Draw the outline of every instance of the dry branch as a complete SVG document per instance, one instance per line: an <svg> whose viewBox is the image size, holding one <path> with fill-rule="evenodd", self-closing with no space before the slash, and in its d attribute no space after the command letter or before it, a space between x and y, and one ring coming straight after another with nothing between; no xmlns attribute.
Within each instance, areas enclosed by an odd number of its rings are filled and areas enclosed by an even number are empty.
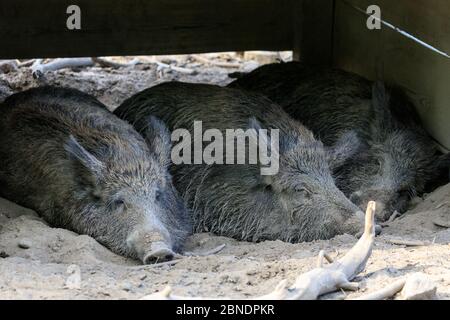
<svg viewBox="0 0 450 320"><path fill-rule="evenodd" d="M218 253L223 250L226 246L226 244L223 244L213 249L208 251L195 253L196 252L186 252L182 255L189 257L201 257L213 255Z"/></svg>
<svg viewBox="0 0 450 320"><path fill-rule="evenodd" d="M94 63L96 63L102 67L108 67L116 69L121 68L132 66L133 66L140 63L139 59L136 58L131 61L127 63L119 63L103 58L95 57L93 57L91 58Z"/></svg>
<svg viewBox="0 0 450 320"><path fill-rule="evenodd" d="M34 61L31 67L32 73L35 78L40 78L47 72L52 71L56 71L61 69L70 68L89 67L93 66L97 64L103 67L119 68L131 66L138 64L140 60L135 59L125 64L121 63L117 63L104 58L93 57L91 58L59 58L52 61L48 63L44 64L42 59L38 59ZM30 60L27 64L28 64L32 61Z"/></svg>
<svg viewBox="0 0 450 320"><path fill-rule="evenodd" d="M171 266L175 265L180 262L181 262L182 259L173 259L175 260L168 261L157 263L150 265L151 267L158 268L156 267Z"/></svg>
<svg viewBox="0 0 450 320"><path fill-rule="evenodd" d="M430 245L426 243L421 241L415 241L396 239L390 239L389 238L388 243L395 245L397 245L411 247L425 246Z"/></svg>
<svg viewBox="0 0 450 320"><path fill-rule="evenodd" d="M28 60L21 62L18 63L18 67L28 67L32 66L35 61L35 59L31 59L29 60Z"/></svg>
<svg viewBox="0 0 450 320"><path fill-rule="evenodd" d="M180 67L175 66L164 63L158 61L154 61L154 62L159 68L173 70L180 73L191 75L195 75L196 73L196 71L192 69Z"/></svg>
<svg viewBox="0 0 450 320"><path fill-rule="evenodd" d="M364 295L355 299L356 300L383 300L394 297L394 296L402 290L407 280L403 279L395 282L387 287L375 292Z"/></svg>
<svg viewBox="0 0 450 320"><path fill-rule="evenodd" d="M91 58L59 58L45 64L42 63L43 59L37 59L31 67L32 73L34 78L40 78L47 72L51 71L55 71L66 68L72 68L92 66L95 65Z"/></svg>
<svg viewBox="0 0 450 320"><path fill-rule="evenodd" d="M436 284L426 275L421 273L417 273L410 276L406 279L402 279L398 280L392 284L387 287L375 292L367 294L357 298L354 300L383 300L387 299L392 298L401 292L400 299L405 300L431 300L436 298L436 293L437 289Z"/></svg>
<svg viewBox="0 0 450 320"><path fill-rule="evenodd" d="M239 63L222 62L218 61L211 60L202 56L198 55L192 55L192 58L202 63L219 67L224 68L233 68L237 69L241 67L241 64Z"/></svg>
<svg viewBox="0 0 450 320"><path fill-rule="evenodd" d="M432 300L436 299L437 285L425 274L421 273L417 273L408 277L402 291L401 296L402 300Z"/></svg>
<svg viewBox="0 0 450 320"><path fill-rule="evenodd" d="M388 226L401 215L398 211L394 211L394 212L386 222L379 224L383 227L387 227Z"/></svg>
<svg viewBox="0 0 450 320"><path fill-rule="evenodd" d="M317 262L317 266L318 268L322 268L323 266L323 260L326 259L328 263L334 263L334 259L326 252L323 250L319 252L318 260Z"/></svg>
<svg viewBox="0 0 450 320"><path fill-rule="evenodd" d="M445 220L441 218L437 218L433 220L433 224L437 226L442 228L446 228L449 229L450 227L450 222L446 221L443 221Z"/></svg>
<svg viewBox="0 0 450 320"><path fill-rule="evenodd" d="M159 70L160 69L166 69L173 70L180 73L191 75L194 75L198 72L193 69L192 69L181 67L174 66L166 63L161 62L152 57L141 57L142 60L146 63L156 64Z"/></svg>
<svg viewBox="0 0 450 320"><path fill-rule="evenodd" d="M324 267L319 267L299 276L292 287L288 288L285 280L278 285L275 290L267 295L255 298L258 300L313 300L324 294L333 292L341 289L354 290L360 287L356 284L351 282L358 274L364 270L367 262L371 254L375 237L375 227L374 218L376 206L375 202L370 202L366 211L365 228L363 235L352 249L342 258ZM143 300L201 300L206 298L194 297L185 297L173 295L171 287L167 287L163 291L144 297ZM326 257L324 251L320 256Z"/></svg>

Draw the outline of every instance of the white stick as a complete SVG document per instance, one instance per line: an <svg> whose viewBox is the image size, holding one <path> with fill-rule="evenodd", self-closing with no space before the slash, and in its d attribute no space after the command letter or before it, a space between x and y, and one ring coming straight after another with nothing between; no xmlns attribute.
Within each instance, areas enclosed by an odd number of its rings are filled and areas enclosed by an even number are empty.
<svg viewBox="0 0 450 320"><path fill-rule="evenodd" d="M384 300L390 298L394 296L402 290L407 280L403 279L395 282L387 287L375 292L364 295L353 300Z"/></svg>
<svg viewBox="0 0 450 320"><path fill-rule="evenodd" d="M396 245L401 245L409 247L427 246L428 244L424 242L420 241L413 241L397 239L390 239L387 241L391 244Z"/></svg>
<svg viewBox="0 0 450 320"><path fill-rule="evenodd" d="M108 67L117 69L126 67L133 66L140 63L139 59L136 58L127 63L120 63L109 60L104 58L96 57L91 57L92 61L103 67Z"/></svg>
<svg viewBox="0 0 450 320"><path fill-rule="evenodd" d="M68 68L85 67L95 65L91 58L58 58L53 61L46 64L42 64L42 59L37 59L34 63L31 68L34 78L39 78L43 76L46 72L59 70L61 69Z"/></svg>
<svg viewBox="0 0 450 320"><path fill-rule="evenodd" d="M195 55L195 53L192 57L202 63L211 65L223 68L232 68L237 69L241 67L241 64L237 63L222 62L214 61L199 55Z"/></svg>

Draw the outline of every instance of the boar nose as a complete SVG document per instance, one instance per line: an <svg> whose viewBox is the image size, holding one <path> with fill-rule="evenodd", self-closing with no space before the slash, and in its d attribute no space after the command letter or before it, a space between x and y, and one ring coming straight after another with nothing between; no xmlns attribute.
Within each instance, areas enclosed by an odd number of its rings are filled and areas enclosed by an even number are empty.
<svg viewBox="0 0 450 320"><path fill-rule="evenodd" d="M359 192L355 192L350 195L349 200L353 203L357 205L360 205L361 201L361 195L363 195Z"/></svg>
<svg viewBox="0 0 450 320"><path fill-rule="evenodd" d="M170 261L174 258L175 255L173 251L165 245L166 244L161 242L159 243L153 243L151 247L152 247L152 250L148 253L144 255L143 259L143 263L146 264L152 264Z"/></svg>
<svg viewBox="0 0 450 320"><path fill-rule="evenodd" d="M389 213L385 210L387 210L385 203L380 201L376 201L376 212L375 216L376 220L383 221L387 218L388 218Z"/></svg>
<svg viewBox="0 0 450 320"><path fill-rule="evenodd" d="M356 235L358 238L363 235L362 234L364 229L364 227L365 213L362 211L358 211L356 212L356 216L358 220L358 221L362 221L362 226L360 230ZM379 225L375 225L375 235L380 235L382 231L382 227Z"/></svg>
<svg viewBox="0 0 450 320"><path fill-rule="evenodd" d="M364 221L365 217L365 215L363 211L359 210L355 212L355 214L358 219L362 221Z"/></svg>
<svg viewBox="0 0 450 320"><path fill-rule="evenodd" d="M167 232L163 232L164 230L153 231L145 230L133 232L127 239L127 243L130 249L135 252L135 255L145 264L161 262L172 260L175 255L171 248L170 241Z"/></svg>

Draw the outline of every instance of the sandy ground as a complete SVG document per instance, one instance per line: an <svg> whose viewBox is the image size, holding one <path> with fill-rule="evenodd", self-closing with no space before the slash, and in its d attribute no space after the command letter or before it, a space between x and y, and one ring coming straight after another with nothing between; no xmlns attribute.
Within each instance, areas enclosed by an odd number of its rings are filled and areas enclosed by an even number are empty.
<svg viewBox="0 0 450 320"><path fill-rule="evenodd" d="M342 256L357 240L354 236L343 235L329 241L320 241L295 245L280 242L246 243L208 234L196 234L189 240L187 251L202 252L226 243L225 249L212 256L186 258L171 266L142 266L137 262L115 255L88 236L79 235L67 230L51 228L33 211L20 207L4 199L0 199L0 299L137 299L160 290L168 285L172 286L176 294L197 296L245 298L268 293L284 278L292 283L297 275L314 267L319 251L325 249L333 256ZM393 222L377 239L374 251L365 271L358 278L362 288L357 292L348 294L347 298L351 299L384 287L401 278L417 272L426 273L437 285L439 299L450 299L450 229L436 225L450 225L450 184L424 197L415 199L409 212ZM155 83L170 80L213 83L224 85L230 81L228 72L245 71L258 65L255 61L244 61L234 54L206 55L208 59L240 64L239 68L223 68L205 65L188 56L178 57L161 57L165 62L179 66L194 69L196 74L188 75L169 70L159 70L154 64L144 64L115 70L95 67L73 71L63 70L46 75L45 80L35 80L26 68L0 75L0 100L13 92L44 83L69 86L81 89L96 96L112 108L116 107L123 99ZM425 242L425 246L409 247L390 244L391 239L418 240ZM328 299L343 298L343 292L322 297Z"/></svg>

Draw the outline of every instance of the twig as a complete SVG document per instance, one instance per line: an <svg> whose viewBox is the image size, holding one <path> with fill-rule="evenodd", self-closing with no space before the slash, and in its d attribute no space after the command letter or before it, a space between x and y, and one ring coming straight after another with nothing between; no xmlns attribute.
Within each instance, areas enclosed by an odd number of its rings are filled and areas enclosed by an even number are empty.
<svg viewBox="0 0 450 320"><path fill-rule="evenodd" d="M433 220L433 224L439 227L446 228L450 228L450 223L445 221L444 220L440 218L437 218Z"/></svg>
<svg viewBox="0 0 450 320"><path fill-rule="evenodd" d="M46 72L50 71L54 71L66 68L71 68L82 67L93 66L94 64L91 58L58 58L53 61L46 64L42 64L43 59L37 59L33 64L31 68L33 76L38 79L42 77Z"/></svg>
<svg viewBox="0 0 450 320"><path fill-rule="evenodd" d="M37 79L41 78L46 72L52 71L56 71L62 69L68 68L89 67L94 66L96 63L103 67L119 68L131 66L138 64L140 60L135 59L126 64L118 63L109 60L104 58L93 57L91 58L59 58L45 64L42 63L43 59L38 59L33 61L31 68L33 76ZM26 62L27 65L31 63L31 59L30 61Z"/></svg>
<svg viewBox="0 0 450 320"><path fill-rule="evenodd" d="M388 243L395 245L401 245L411 247L426 246L430 245L426 243L421 241L413 241L397 239L390 239L389 238Z"/></svg>
<svg viewBox="0 0 450 320"><path fill-rule="evenodd" d="M397 211L394 211L394 212L386 222L379 224L383 227L387 227L396 219L400 216L402 215Z"/></svg>
<svg viewBox="0 0 450 320"><path fill-rule="evenodd" d="M149 266L154 267L156 267L154 268L165 266L172 266L177 264L183 259L177 259L169 261L158 263L156 263Z"/></svg>
<svg viewBox="0 0 450 320"><path fill-rule="evenodd" d="M32 66L35 61L35 59L31 59L23 62L18 63L18 67L20 68L21 67L27 67Z"/></svg>
<svg viewBox="0 0 450 320"><path fill-rule="evenodd" d="M416 273L408 277L404 286L401 293L401 298L404 300L433 300L436 298L437 288L436 283L427 275L423 273Z"/></svg>
<svg viewBox="0 0 450 320"><path fill-rule="evenodd" d="M445 206L450 206L450 202L445 202L443 203L442 203L436 206L435 209L436 210L440 209Z"/></svg>
<svg viewBox="0 0 450 320"><path fill-rule="evenodd" d="M141 57L141 59L145 61L147 63L156 64L158 67L158 69L168 69L173 70L177 72L190 75L195 75L197 72L195 70L187 68L179 67L171 65L158 61L154 58L145 57Z"/></svg>
<svg viewBox="0 0 450 320"><path fill-rule="evenodd" d="M139 59L136 58L131 61L127 63L118 63L104 58L96 57L91 57L92 61L103 67L108 67L117 69L126 67L133 66L140 63Z"/></svg>
<svg viewBox="0 0 450 320"><path fill-rule="evenodd" d="M203 252L198 253L192 252L186 252L182 255L190 257L188 256L196 257L194 256L200 257L213 255L218 253L223 250L226 246L226 244L223 244L211 250Z"/></svg>
<svg viewBox="0 0 450 320"><path fill-rule="evenodd" d="M319 252L318 260L317 262L317 266L318 268L322 268L323 266L323 262L324 258L329 262L327 263L332 263L334 262L333 258L325 251L323 250Z"/></svg>
<svg viewBox="0 0 450 320"><path fill-rule="evenodd" d="M195 70L187 68L179 67L171 65L157 61L152 62L156 64L161 68L173 70L180 73L191 75L193 75L197 73Z"/></svg>
<svg viewBox="0 0 450 320"><path fill-rule="evenodd" d="M375 292L364 295L353 300L384 300L390 298L394 296L402 290L405 285L406 281L405 279L402 279L395 282L387 287Z"/></svg>
<svg viewBox="0 0 450 320"><path fill-rule="evenodd" d="M241 64L237 63L222 62L214 61L199 55L195 55L195 54L191 56L196 60L205 64L207 64L219 67L226 68L235 68L237 69L241 67Z"/></svg>

